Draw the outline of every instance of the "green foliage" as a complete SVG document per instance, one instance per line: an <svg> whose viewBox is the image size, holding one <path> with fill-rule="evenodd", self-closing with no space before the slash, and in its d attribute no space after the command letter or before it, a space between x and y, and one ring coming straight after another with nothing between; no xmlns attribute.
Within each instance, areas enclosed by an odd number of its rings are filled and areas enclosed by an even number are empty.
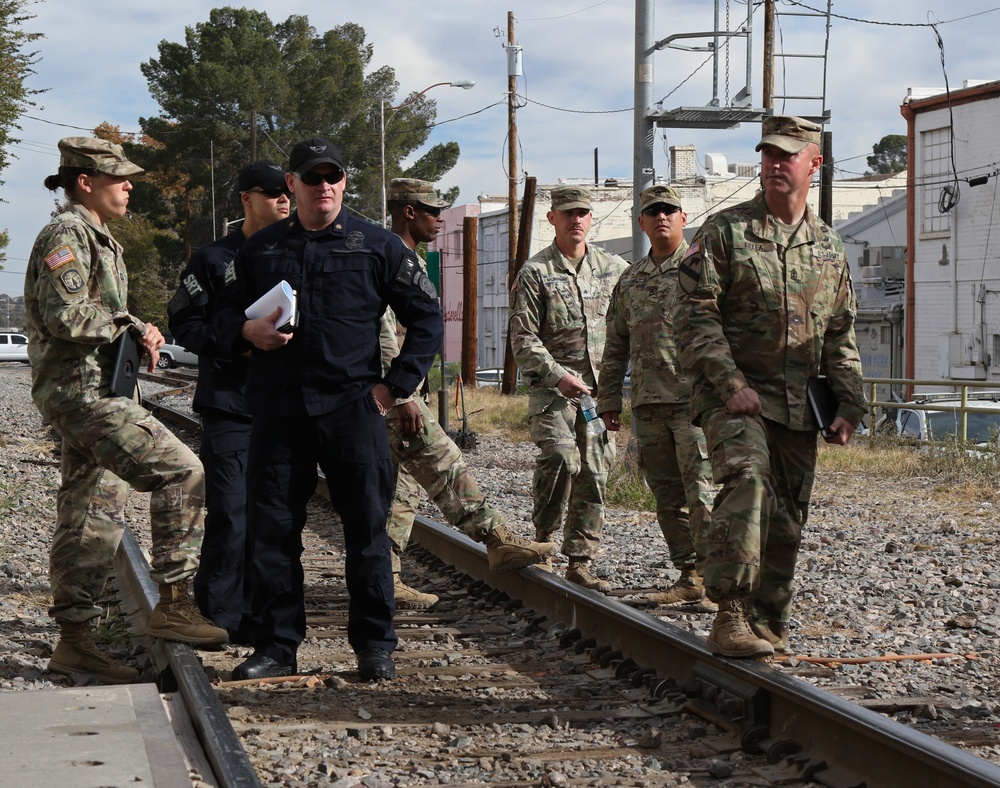
<svg viewBox="0 0 1000 788"><path fill-rule="evenodd" d="M386 178L403 174L399 163L425 142L435 115L434 101L418 95L392 109L398 87L392 67L372 67L374 52L362 27L349 22L323 33L316 32L304 15L291 15L283 22L273 23L265 12L242 8L213 8L207 21L187 28L183 43L160 41L157 57L140 65L152 95L163 109L159 117L139 119L143 132L161 146L143 150L137 160L145 168L173 172L172 192L164 189L159 203L153 195L136 195L134 210L155 212L156 226L172 228L178 238L189 238L192 249L213 239L212 226L219 227L223 218L240 216L234 182L240 169L254 159L270 159L286 165L292 144L311 135L331 139L341 150L349 173L345 203L355 211L376 220L381 212L381 128L385 120ZM409 169L433 175L435 180L453 167L459 151L456 143L437 145ZM212 211L213 185L216 211Z"/></svg>
<svg viewBox="0 0 1000 788"><path fill-rule="evenodd" d="M24 10L29 4L28 0L0 0L0 175L6 169L13 154L8 153L9 146L20 143L15 132L21 130L17 120L29 108L36 105L32 97L44 91L29 89L24 82L33 72L32 65L38 61L37 52L27 48L43 37L38 33L30 33L23 30L21 26L35 17ZM6 260L5 249L9 240L5 230L0 235L0 264ZM0 186L5 182L0 177Z"/></svg>
<svg viewBox="0 0 1000 788"><path fill-rule="evenodd" d="M128 273L129 292L128 305L129 312L165 331L167 326L166 305L176 286L177 276L164 262L163 249L173 247L175 240L170 232L158 228L148 218L131 213L128 217L110 220L108 224L112 234L123 247L123 253Z"/></svg>
<svg viewBox="0 0 1000 788"><path fill-rule="evenodd" d="M890 134L885 136L877 143L873 145L873 155L867 157L867 163L870 169L866 174L891 174L901 172L907 168L907 136L896 134Z"/></svg>

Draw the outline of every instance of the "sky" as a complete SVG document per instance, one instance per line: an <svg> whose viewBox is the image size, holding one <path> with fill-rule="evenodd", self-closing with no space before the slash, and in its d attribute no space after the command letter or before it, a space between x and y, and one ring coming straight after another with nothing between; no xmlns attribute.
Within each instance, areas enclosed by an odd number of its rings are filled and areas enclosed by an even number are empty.
<svg viewBox="0 0 1000 788"><path fill-rule="evenodd" d="M435 87L427 95L437 101L437 124L425 146L456 140L462 149L459 164L438 183L441 189L460 186L459 203L475 202L480 194L507 195L507 16L514 13L515 43L522 48L517 125L519 178L529 175L548 185L564 178L593 178L596 147L599 178L631 178L634 98L635 0L441 0L415 4L392 0L310 3L293 0L251 0L240 5L264 11L276 23L293 14L305 15L320 34L348 21L361 25L374 48L373 67L393 66L400 86L396 101L441 81L475 80L475 88ZM183 42L186 28L208 21L209 11L223 3L176 0L167 3L103 0L93 3L29 0L27 30L45 35L36 45L39 59L28 86L46 91L19 121L21 142L9 149L16 158L0 176L0 226L11 234L4 271L0 271L0 292L20 294L32 242L49 217L54 197L41 183L58 168L57 141L64 136L87 135L103 120L135 132L140 118L160 114L139 65L157 56L160 41ZM883 135L907 133L899 108L910 88L945 87L960 89L966 80L1000 80L1000 67L995 54L995 31L1000 21L1000 0L909 0L833 0L826 77L826 102L838 178L856 177L866 171L866 157ZM664 109L707 105L713 98L712 64L706 51L669 49L656 53L653 69L653 93ZM658 176L669 174L668 145L696 145L700 165L706 153L721 153L731 163L753 163L760 126L748 122L733 130L659 129L655 142L654 167ZM713 29L713 4L705 0L653 0L654 38ZM825 23L818 18L779 16L775 49L788 55L821 54L825 43ZM777 58L775 94L813 96L823 93L821 58ZM723 105L746 84L746 40L733 38L726 58L720 58L717 94ZM754 108L761 106L762 12L753 15L750 91ZM747 18L746 2L720 0L720 20L734 30ZM817 101L785 100L774 108L784 114L815 115L822 109ZM681 38L678 42L703 50L708 38ZM803 9L778 0L779 14ZM824 0L800 0L810 8L826 7ZM944 70L941 49L929 23L935 23L943 44Z"/></svg>

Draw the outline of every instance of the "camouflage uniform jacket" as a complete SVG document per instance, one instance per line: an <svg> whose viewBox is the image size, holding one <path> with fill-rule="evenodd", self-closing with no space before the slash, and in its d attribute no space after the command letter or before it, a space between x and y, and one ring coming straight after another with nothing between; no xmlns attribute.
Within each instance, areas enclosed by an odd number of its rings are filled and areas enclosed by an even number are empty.
<svg viewBox="0 0 1000 788"><path fill-rule="evenodd" d="M578 272L566 261L554 241L550 246L532 257L519 272L511 291L511 302L508 332L516 361L529 387L532 403L529 407L532 413L538 413L556 393L555 387L565 374L570 372L596 391L606 336L606 315L614 286L628 265L625 260L589 243Z"/></svg>
<svg viewBox="0 0 1000 788"><path fill-rule="evenodd" d="M53 218L40 233L31 252L25 278L25 300L29 355L32 367L32 396L42 415L69 411L107 397L114 357L112 342L130 326L144 334L145 324L127 311L127 274L120 245L82 205L72 204L70 208Z"/></svg>
<svg viewBox="0 0 1000 788"><path fill-rule="evenodd" d="M602 364L597 412L622 411L622 382L631 361L631 400L633 406L652 404L682 404L690 401L691 381L681 368L672 316L680 295L685 295L679 290L677 264L689 247L683 239L677 249L664 262L656 263L649 254L629 267L616 285L607 315L607 339Z"/></svg>
<svg viewBox="0 0 1000 788"><path fill-rule="evenodd" d="M818 429L806 402L806 379L821 373L827 375L839 403L838 414L856 426L865 410L860 359L854 332L856 304L847 258L840 237L809 209L791 240L784 238L767 207L762 193L752 200L714 215L702 227L679 266L679 284L686 294L677 310L678 340L683 365L693 379L692 404L696 416L724 405L728 398L749 385L759 394L763 417L795 430Z"/></svg>

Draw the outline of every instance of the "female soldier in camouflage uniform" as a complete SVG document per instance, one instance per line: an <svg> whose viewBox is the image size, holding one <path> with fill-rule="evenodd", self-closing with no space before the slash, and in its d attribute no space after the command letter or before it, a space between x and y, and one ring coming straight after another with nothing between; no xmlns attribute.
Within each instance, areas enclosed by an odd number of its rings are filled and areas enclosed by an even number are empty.
<svg viewBox="0 0 1000 788"><path fill-rule="evenodd" d="M159 330L127 312L127 277L121 248L106 228L107 220L125 215L132 186L127 177L144 171L124 158L121 147L103 140L75 137L60 140L60 172L44 180L48 189L64 188L70 204L44 227L34 245L26 272L25 299L32 373L32 400L62 438L61 483L50 556L53 604L49 612L60 624L60 640L49 663L50 671L91 676L111 684L135 680L138 671L114 662L93 645L89 622L103 612L98 604L120 540L128 485L152 494L150 503L153 546L151 577L160 584L161 598L150 620L148 634L195 644L217 646L227 642L226 632L203 620L186 591L186 579L196 571L203 532L204 475L199 459L133 398L111 395L109 386L115 359L113 342L129 331L149 357L152 371L164 340Z"/></svg>

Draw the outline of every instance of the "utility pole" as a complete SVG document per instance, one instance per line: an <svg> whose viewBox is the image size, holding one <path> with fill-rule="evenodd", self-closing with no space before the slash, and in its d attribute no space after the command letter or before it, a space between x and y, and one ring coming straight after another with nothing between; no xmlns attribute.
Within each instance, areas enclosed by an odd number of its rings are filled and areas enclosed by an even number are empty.
<svg viewBox="0 0 1000 788"><path fill-rule="evenodd" d="M518 267L518 238L517 157L516 100L517 78L521 73L521 48L514 44L514 19L513 12L508 12L508 36L506 49L508 69L508 167L508 317L510 309L509 294L516 278ZM516 375L516 366L508 333L505 351L504 365L505 375L501 385L501 391L505 394L513 394Z"/></svg>
<svg viewBox="0 0 1000 788"><path fill-rule="evenodd" d="M775 17L774 0L765 0L764 5L763 83L762 91L762 106L766 113L773 112L774 74L774 39Z"/></svg>
<svg viewBox="0 0 1000 788"><path fill-rule="evenodd" d="M533 220L536 189L536 177L527 175L525 181L517 249L512 260L509 276L509 288L511 288L520 269L528 258L531 240L531 229ZM501 393L505 395L513 395L516 389L517 368L513 353L511 341L508 330L505 350L504 371L501 386Z"/></svg>
<svg viewBox="0 0 1000 788"><path fill-rule="evenodd" d="M464 385L475 387L478 348L478 217L468 216L463 218L463 312L462 331L463 337L461 354L462 358L462 377Z"/></svg>
<svg viewBox="0 0 1000 788"><path fill-rule="evenodd" d="M653 0L635 0L635 81L634 96L633 185L632 260L639 260L648 250L648 239L639 227L637 220L642 190L653 184L654 178L653 158L654 122L646 115L653 102L653 68L654 38L653 34L654 14Z"/></svg>
<svg viewBox="0 0 1000 788"><path fill-rule="evenodd" d="M257 160L257 132L256 113L255 109L250 109L250 162L253 162Z"/></svg>

